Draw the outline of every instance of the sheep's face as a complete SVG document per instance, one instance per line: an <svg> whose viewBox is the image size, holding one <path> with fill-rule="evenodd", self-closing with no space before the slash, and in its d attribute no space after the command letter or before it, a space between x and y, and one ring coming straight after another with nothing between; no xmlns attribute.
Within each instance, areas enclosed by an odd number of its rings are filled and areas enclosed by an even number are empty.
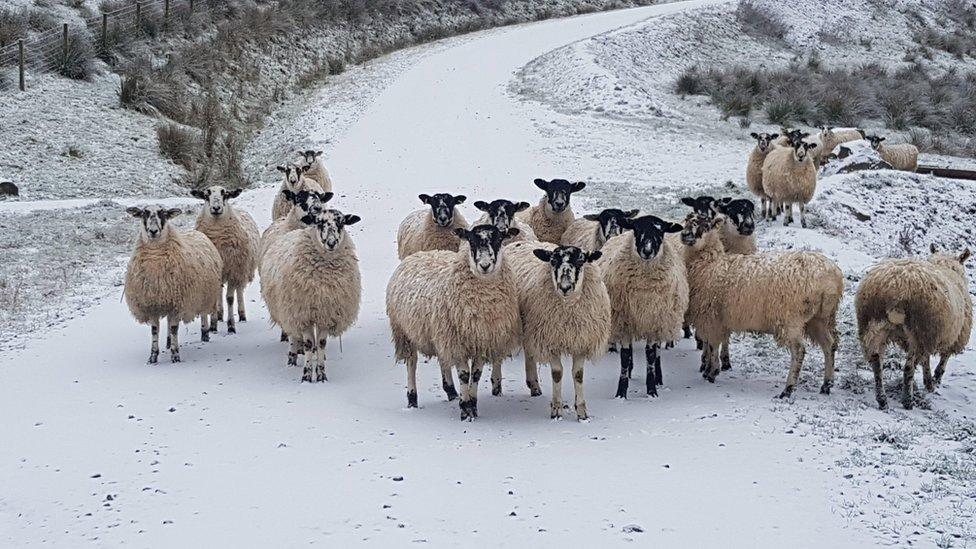
<svg viewBox="0 0 976 549"><path fill-rule="evenodd" d="M339 211L334 209L324 209L315 214L309 213L302 217L301 221L307 225L315 227L322 245L329 251L335 251L341 244L345 235L345 227L359 222L361 218L355 215L346 215Z"/></svg>
<svg viewBox="0 0 976 549"><path fill-rule="evenodd" d="M698 247L703 241L706 235L711 231L719 227L725 222L725 218L721 216L713 216L697 212L692 212L686 217L683 229L681 231L681 240L684 245L691 247Z"/></svg>
<svg viewBox="0 0 976 549"><path fill-rule="evenodd" d="M815 143L807 143L802 141L793 143L794 157L797 162L804 162L808 157L809 151L819 146Z"/></svg>
<svg viewBox="0 0 976 549"><path fill-rule="evenodd" d="M682 225L668 222L652 215L648 215L633 220L625 219L625 228L633 231L636 250L639 257L644 260L654 259L659 253L665 234L682 232Z"/></svg>
<svg viewBox="0 0 976 549"><path fill-rule="evenodd" d="M475 226L470 230L458 228L453 231L457 237L468 242L469 246L469 262L471 270L475 275L484 276L493 274L498 268L501 262L501 248L504 240L517 236L521 232L513 227L503 232L493 225L484 224Z"/></svg>
<svg viewBox="0 0 976 549"><path fill-rule="evenodd" d="M571 195L584 189L586 184L582 182L572 183L564 179L555 179L548 181L541 179L535 179L534 184L546 193L548 207L555 213L560 213L564 211L569 207Z"/></svg>
<svg viewBox="0 0 976 549"><path fill-rule="evenodd" d="M776 140L780 135L776 133L756 133L754 132L750 134L752 138L756 140L758 148L760 152L765 152L769 149L775 139Z"/></svg>
<svg viewBox="0 0 976 549"><path fill-rule="evenodd" d="M320 193L313 191L303 190L296 193L286 189L281 192L287 201L299 207L307 214L318 215L323 209L325 204L333 198L333 193L329 192Z"/></svg>
<svg viewBox="0 0 976 549"><path fill-rule="evenodd" d="M479 210L487 213L491 222L501 231L507 231L510 226L517 212L523 211L529 208L530 204L526 202L521 202L515 203L509 200L499 199L489 203L482 201L475 201L474 206Z"/></svg>
<svg viewBox="0 0 976 549"><path fill-rule="evenodd" d="M786 136L789 146L795 146L796 143L802 143L804 139L810 136L810 133L806 132L796 129L790 130L784 130L784 135Z"/></svg>
<svg viewBox="0 0 976 549"><path fill-rule="evenodd" d="M871 146L874 150L880 150L882 143L887 138L883 137L874 135L865 135L864 139L868 140L870 142Z"/></svg>
<svg viewBox="0 0 976 549"><path fill-rule="evenodd" d="M594 262L602 256L602 252L598 251L588 253L576 247L570 246L560 246L551 251L544 249L534 249L533 254L542 261L550 263L552 280L557 293L566 298L573 294L582 281L584 273L584 267L586 263Z"/></svg>
<svg viewBox="0 0 976 549"><path fill-rule="evenodd" d="M824 142L834 137L834 128L830 126L820 126L820 133L819 131L820 136Z"/></svg>
<svg viewBox="0 0 976 549"><path fill-rule="evenodd" d="M418 196L422 203L430 205L432 217L436 224L441 227L448 227L453 223L456 205L463 203L467 198L463 195L453 195L446 193L440 193L432 195L422 194Z"/></svg>
<svg viewBox="0 0 976 549"><path fill-rule="evenodd" d="M296 190L300 183L303 175L309 168L295 164L290 164L286 166L277 166L276 169L283 174L285 185L289 190Z"/></svg>
<svg viewBox="0 0 976 549"><path fill-rule="evenodd" d="M191 195L207 202L207 209L204 211L209 211L210 215L217 217L223 215L228 208L228 200L238 197L242 193L243 189L228 190L221 186L212 186L203 190L195 190L191 191Z"/></svg>
<svg viewBox="0 0 976 549"><path fill-rule="evenodd" d="M301 158L297 164L299 168L304 168L305 171L308 171L322 155L324 151L307 150L302 151L296 151Z"/></svg>
<svg viewBox="0 0 976 549"><path fill-rule="evenodd" d="M604 242L609 239L622 233L624 229L624 224L626 220L634 218L639 214L639 210L631 210L625 211L618 209L605 209L598 214L589 214L582 216L588 220L598 222L599 226L600 234Z"/></svg>
<svg viewBox="0 0 976 549"><path fill-rule="evenodd" d="M692 208L694 212L709 216L710 217L714 217L716 213L715 208L715 198L707 195L696 197L698 198L686 197L681 199L682 203Z"/></svg>
<svg viewBox="0 0 976 549"><path fill-rule="evenodd" d="M166 208L157 205L144 208L134 207L130 207L126 210L128 214L136 218L141 219L142 225L141 230L141 234L144 239L148 241L153 241L158 239L163 236L168 226L168 221L173 218L181 214L182 210L178 208Z"/></svg>
<svg viewBox="0 0 976 549"><path fill-rule="evenodd" d="M964 265L971 255L971 251L967 247L961 254L956 255L939 251L934 243L930 247L931 256L929 258L929 262L944 268L950 269L965 280L966 276Z"/></svg>
<svg viewBox="0 0 976 549"><path fill-rule="evenodd" d="M751 200L745 199L740 199L724 198L717 201L715 205L717 212L725 216L736 228L738 233L743 236L748 236L754 233L755 227L755 215L754 217L755 205Z"/></svg>

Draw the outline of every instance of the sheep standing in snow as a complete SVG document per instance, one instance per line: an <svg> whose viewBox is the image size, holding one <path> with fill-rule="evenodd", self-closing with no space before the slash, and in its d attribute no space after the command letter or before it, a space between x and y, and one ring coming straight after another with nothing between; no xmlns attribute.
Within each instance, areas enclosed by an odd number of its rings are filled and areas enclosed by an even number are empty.
<svg viewBox="0 0 976 549"><path fill-rule="evenodd" d="M257 267L260 244L260 237L257 225L250 215L233 207L229 201L239 196L243 189L230 191L220 186L212 186L207 189L191 191L191 195L207 202L196 220L196 230L206 235L215 245L223 261L222 281L226 288L227 314L226 320L228 333L235 333L234 303L236 295L237 302L238 318L242 322L246 321L244 298L244 290L253 279ZM218 304L217 314L211 318L211 331L217 331L217 322L223 319L222 299Z"/></svg>
<svg viewBox="0 0 976 549"><path fill-rule="evenodd" d="M880 154L883 160L898 170L913 172L917 171L918 167L918 156L919 152L917 147L908 143L903 143L888 145L882 144L886 139L885 137L866 135L865 137L871 144L872 148Z"/></svg>
<svg viewBox="0 0 976 549"><path fill-rule="evenodd" d="M567 228L563 234L561 242L565 246L574 246L589 252L600 250L607 241L623 232L623 228L627 221L639 215L639 210L604 209L599 214L587 214L580 218L574 220Z"/></svg>
<svg viewBox="0 0 976 549"><path fill-rule="evenodd" d="M317 182L310 178L303 176L307 168L293 164L286 166L277 166L277 170L283 174L283 180L278 192L275 197L272 209L272 222L285 216L291 211L293 204L286 199L284 195L284 191L289 191L293 193L297 193L303 190L311 192L316 192L320 193L325 192Z"/></svg>
<svg viewBox="0 0 976 549"><path fill-rule="evenodd" d="M574 214L570 205L571 195L582 190L587 185L582 182L572 183L563 179L555 179L548 181L537 178L534 182L536 186L545 192L539 204L517 214L518 218L528 224L534 231L539 241L559 244L566 229L574 219Z"/></svg>
<svg viewBox="0 0 976 549"><path fill-rule="evenodd" d="M776 207L782 206L785 210L784 217L784 226L793 222L793 204L799 204L801 227L806 227L805 215L806 205L813 198L817 181L817 169L809 152L818 146L812 143L796 142L790 147L777 147L768 154L763 164L763 175L762 182L764 191L771 199Z"/></svg>
<svg viewBox="0 0 976 549"><path fill-rule="evenodd" d="M914 380L915 367L922 364L925 388L931 392L940 384L949 357L963 352L969 341L972 325L973 305L966 273L963 264L971 256L968 248L958 256L938 252L933 244L929 260L904 259L884 261L871 269L861 283L855 301L860 343L874 374L877 401L881 409L887 408L887 399L884 391L881 366L888 343L895 343L908 355L904 368L902 403L907 410L913 407ZM934 353L941 356L933 378L929 361Z"/></svg>
<svg viewBox="0 0 976 549"><path fill-rule="evenodd" d="M355 246L345 228L360 221L359 216L342 214L339 210L328 209L303 216L302 221L308 228L285 233L271 245L262 259L260 269L261 292L273 322L281 326L293 341L303 341L305 360L302 382L327 382L325 368L326 336L338 337L352 325L358 316L361 298L361 278ZM289 353L289 365L298 359Z"/></svg>
<svg viewBox="0 0 976 549"><path fill-rule="evenodd" d="M518 235L518 229L511 228L503 234L493 225L477 225L470 230L455 228L457 238L466 240L468 245L456 252L442 250L421 252L406 257L393 273L387 287L386 310L390 323L397 360L407 363L407 407L417 407L416 373L418 353L439 358L446 385L451 366L456 367L461 385L460 414L462 420L472 420L478 416L477 403L478 386L485 362L500 363L519 347L522 328L520 320L517 285L511 269L505 259L504 240Z"/></svg>
<svg viewBox="0 0 976 549"><path fill-rule="evenodd" d="M751 254L757 251L755 228L755 206L753 202L747 199L734 199L730 197L725 197L715 202L714 207L715 212L726 217L729 222L723 224L721 239L726 252L730 254Z"/></svg>
<svg viewBox="0 0 976 549"><path fill-rule="evenodd" d="M516 214L529 208L530 204L526 202L513 202L502 198L489 203L484 201L476 201L474 205L476 209L485 212L473 225L490 224L495 225L500 231L504 232L513 227L519 230L518 235L506 241L506 245L511 243L523 241L538 241L537 237L530 226L517 218Z"/></svg>
<svg viewBox="0 0 976 549"><path fill-rule="evenodd" d="M333 185L328 171L322 158L323 151L307 150L303 151L297 151L301 158L297 165L303 170L304 176L313 180L318 184L322 192L334 192Z"/></svg>
<svg viewBox="0 0 976 549"><path fill-rule="evenodd" d="M625 221L626 232L609 240L602 248L603 255L597 262L610 297L612 309L610 341L619 345L621 368L616 397L626 399L630 375L633 368L633 340L646 340L646 388L648 396L657 396L656 386L663 383L659 351L661 344L676 340L681 332L689 295L684 266L680 252L665 234L681 232L683 226L650 215Z"/></svg>
<svg viewBox="0 0 976 549"><path fill-rule="evenodd" d="M698 335L705 343L709 366L702 376L713 383L721 370L716 351L721 344L728 344L731 333L750 332L773 334L778 345L790 349L791 364L786 387L779 397L786 398L792 394L797 383L805 354L804 336L820 346L824 354L825 370L821 393L828 395L833 384L836 343L836 315L843 293L843 274L835 264L821 254L811 252L771 253L732 255L725 253L720 234L725 218L692 213L688 217L681 235L685 248L685 259L691 293L688 309L690 319Z"/></svg>
<svg viewBox="0 0 976 549"><path fill-rule="evenodd" d="M202 233L195 230L181 231L171 226L170 220L183 212L179 209L151 206L146 208L132 207L126 209L127 213L141 221L140 235L128 265L125 281L124 295L128 308L137 322L150 325L152 338L149 363L157 363L159 351L159 326L161 317L166 317L169 330L167 346L171 353L171 362L180 362L178 335L180 322L188 323L199 317L201 321L201 339L209 342L209 324L207 316L215 313L221 298L221 275L223 267L219 252L212 242Z"/></svg>
<svg viewBox="0 0 976 549"><path fill-rule="evenodd" d="M773 143L780 135L776 133L753 133L749 134L757 141L756 145L750 153L748 160L746 174L747 185L751 192L757 196L761 202L761 218L766 219L772 216L772 210L769 198L766 194L762 186L762 167L766 157L773 147Z"/></svg>
<svg viewBox="0 0 976 549"><path fill-rule="evenodd" d="M456 207L466 201L465 195L452 195L444 192L432 195L422 194L418 198L429 207L411 212L400 224L397 237L398 251L398 258L402 259L416 252L438 250L457 251L460 243L454 231L459 228L468 228L468 223Z"/></svg>
<svg viewBox="0 0 976 549"><path fill-rule="evenodd" d="M576 247L534 242L518 242L506 246L506 255L518 284L519 307L523 328L522 346L524 350L527 383L532 389L532 381L538 388L537 360L550 363L553 384L551 406L551 419L562 418L562 355L570 355L575 389L575 408L578 420L588 419L583 387L584 364L586 360L592 360L604 352L610 335L611 307L609 295L599 272L592 263L601 257L601 251L587 252Z"/></svg>

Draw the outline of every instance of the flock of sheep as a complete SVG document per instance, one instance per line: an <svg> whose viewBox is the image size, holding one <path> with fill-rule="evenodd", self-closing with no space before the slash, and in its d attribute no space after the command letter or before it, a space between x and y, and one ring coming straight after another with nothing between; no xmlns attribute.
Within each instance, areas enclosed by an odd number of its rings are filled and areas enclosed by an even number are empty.
<svg viewBox="0 0 976 549"><path fill-rule="evenodd" d="M549 363L552 379L551 418L562 418L563 356L571 359L577 419L588 418L583 386L583 364L614 349L621 359L616 397L626 398L633 371L633 342L645 342L645 392L653 397L662 383L662 351L693 332L702 350L701 373L710 382L731 366L730 335L745 332L769 334L792 355L783 398L795 391L809 339L823 350L825 367L822 394L832 390L837 339L836 316L845 288L841 269L825 255L812 252L769 252L756 249L754 202L744 199L701 197L681 199L691 210L681 223L631 210L610 209L576 218L570 197L586 188L584 182L536 179L543 196L537 205L503 199L473 203L484 214L470 225L457 208L467 197L448 194L418 195L424 206L405 217L396 236L400 263L389 280L385 301L397 361L406 362L408 407L418 407L416 376L419 354L438 359L446 398L459 400L462 421L478 417L478 386L485 366L491 363L492 394L501 394L502 362L523 350L526 382L532 396L542 395L536 364ZM222 319L226 286L227 332L234 332L234 300L239 321L245 321L243 290L259 270L262 294L273 322L282 328L282 341L289 341L288 365L295 365L304 354L303 381L325 382L325 338L339 336L356 321L362 286L355 246L344 229L361 219L325 206L333 198L332 184L318 151L300 151L302 161L278 168L284 178L274 203L272 224L261 236L252 218L229 203L241 193L216 186L192 194L208 203L197 218L196 230L180 231L168 223L181 210L156 206L127 210L143 224L126 276L125 297L135 319L152 327L151 363L158 361L160 317L168 317L171 360L179 361L178 325L199 318L204 342ZM915 367L922 365L926 390L939 385L949 356L963 352L971 333L972 303L963 264L970 254L940 254L933 245L930 259L884 261L869 271L858 289L856 305L860 342L875 375L877 399L882 409L887 405L880 372L885 350L892 342L907 352L903 405L912 408ZM762 199L762 217L792 217L792 204L799 204L801 223L816 186L816 167L830 150L846 140L865 138L825 128L813 138L797 129L778 134L752 134L758 143L748 159L748 187ZM928 358L941 355L933 377ZM883 137L871 141L884 154Z"/></svg>

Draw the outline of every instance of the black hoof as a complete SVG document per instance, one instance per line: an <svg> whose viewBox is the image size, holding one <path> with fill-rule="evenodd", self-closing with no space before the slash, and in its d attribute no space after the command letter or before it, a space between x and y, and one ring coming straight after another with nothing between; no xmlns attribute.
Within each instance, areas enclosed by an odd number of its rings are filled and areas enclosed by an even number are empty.
<svg viewBox="0 0 976 549"><path fill-rule="evenodd" d="M833 385L833 381L825 381L822 385L820 391L821 394L826 395L830 395L830 392Z"/></svg>
<svg viewBox="0 0 976 549"><path fill-rule="evenodd" d="M791 397L794 391L794 386L787 386L781 393L778 398L783 399L785 399Z"/></svg>
<svg viewBox="0 0 976 549"><path fill-rule="evenodd" d="M717 373L715 372L710 371L703 374L703 378L710 383L715 383L717 377Z"/></svg>
<svg viewBox="0 0 976 549"><path fill-rule="evenodd" d="M306 383L304 382L310 383L312 382L312 378L311 374L303 374L302 379L301 377L301 382Z"/></svg>
<svg viewBox="0 0 976 549"><path fill-rule="evenodd" d="M458 394L454 386L448 385L449 386L444 386L444 390L446 394L447 398L449 402L458 399Z"/></svg>
<svg viewBox="0 0 976 549"><path fill-rule="evenodd" d="M280 341L282 342L286 342L289 341L289 338L287 334L283 333L282 333L280 337Z"/></svg>
<svg viewBox="0 0 976 549"><path fill-rule="evenodd" d="M173 363L177 363L181 362L181 358L180 358L179 354L173 354L171 357L171 362Z"/></svg>
<svg viewBox="0 0 976 549"><path fill-rule="evenodd" d="M654 398L658 397L658 393L657 393L656 389L651 389L647 391L647 395L650 397Z"/></svg>
<svg viewBox="0 0 976 549"><path fill-rule="evenodd" d="M227 333L230 334L236 334L236 327L234 326L228 326Z"/></svg>
<svg viewBox="0 0 976 549"><path fill-rule="evenodd" d="M316 374L316 378L315 381L319 383L328 381L327 377L324 372Z"/></svg>
<svg viewBox="0 0 976 549"><path fill-rule="evenodd" d="M412 391L408 390L407 392L408 408L418 408L418 397L416 391Z"/></svg>
<svg viewBox="0 0 976 549"><path fill-rule="evenodd" d="M878 399L878 403L880 411L881 410L887 410L888 408L888 404L887 399Z"/></svg>
<svg viewBox="0 0 976 549"><path fill-rule="evenodd" d="M239 314L239 319L238 317L239 322L247 322L247 319L245 315L243 314Z"/></svg>
<svg viewBox="0 0 976 549"><path fill-rule="evenodd" d="M628 379L624 378L620 378L618 382L618 386L617 391L615 397L620 398L626 399L627 397L628 385L629 387Z"/></svg>
<svg viewBox="0 0 976 549"><path fill-rule="evenodd" d="M289 352L288 355L287 365L290 366L297 366L297 353Z"/></svg>
<svg viewBox="0 0 976 549"><path fill-rule="evenodd" d="M210 337L209 332L202 332L201 335L201 341L204 342L208 342L210 341Z"/></svg>
<svg viewBox="0 0 976 549"><path fill-rule="evenodd" d="M151 352L151 353L148 360L148 364L154 364L158 362L158 352Z"/></svg>
<svg viewBox="0 0 976 549"><path fill-rule="evenodd" d="M904 399L903 397L902 402L903 406L906 410L910 410L913 409L914 405L912 399Z"/></svg>
<svg viewBox="0 0 976 549"><path fill-rule="evenodd" d="M495 396L501 396L502 394L502 388L499 384L497 387L493 385L492 391L492 395Z"/></svg>

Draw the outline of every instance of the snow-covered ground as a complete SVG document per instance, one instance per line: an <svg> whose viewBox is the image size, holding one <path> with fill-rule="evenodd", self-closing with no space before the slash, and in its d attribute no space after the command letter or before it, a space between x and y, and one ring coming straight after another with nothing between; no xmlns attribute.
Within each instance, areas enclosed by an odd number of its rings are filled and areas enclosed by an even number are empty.
<svg viewBox="0 0 976 549"><path fill-rule="evenodd" d="M615 400L617 357L611 354L586 370L589 423L549 421L547 397L529 398L518 359L506 363L505 395L483 397L478 422L460 423L456 404L444 401L435 365L420 368L420 410L405 410L404 368L394 364L383 303L385 284L396 263L394 230L421 192L459 192L478 198L537 199L533 177L568 177L592 182L575 205L578 213L618 204L678 216L677 197L702 191L740 193L747 143L735 130L671 106L681 100L658 95L658 103L623 109L619 96L636 103L623 72L595 53L601 45L667 29L686 37L687 27L729 8L696 0L488 31L398 53L353 70L283 112L248 149L249 172L270 185L245 193L238 202L266 226L275 189L265 173L286 151L308 143L325 147L342 210L365 218L350 231L360 251L365 288L359 323L340 341L329 342L329 384L300 385L253 286L248 291L249 322L203 346L195 327L185 328L183 364L146 366L149 330L134 324L114 290L110 298L58 329L30 331L25 350L0 350L0 545L195 545L286 546L353 543L488 546L649 543L665 546L966 546L975 543L976 449L974 354L952 360L944 386L915 410L879 412L855 343L850 298L843 303L838 387L829 398L817 394L823 362L811 351L797 395L787 402L774 399L785 379L787 358L765 337L743 336L733 341L734 368L711 386L700 379L694 347L686 340L664 354L665 390L653 401L632 388L629 401ZM852 291L864 270L880 257L902 254L901 239L920 251L933 239L949 246L969 242L976 188L922 176L871 173L828 178L810 208L810 229L760 225L761 247L820 249L841 263ZM74 235L92 253L118 258L126 247L124 218L95 203L85 213L106 216L103 240ZM75 215L31 208L46 239L55 239ZM588 89L585 107L558 92L572 86ZM34 267L56 283L58 259ZM0 249L14 248L17 239L7 236ZM661 63L640 53L633 62ZM117 264L101 280L119 278ZM6 211L0 221L30 213Z"/></svg>

